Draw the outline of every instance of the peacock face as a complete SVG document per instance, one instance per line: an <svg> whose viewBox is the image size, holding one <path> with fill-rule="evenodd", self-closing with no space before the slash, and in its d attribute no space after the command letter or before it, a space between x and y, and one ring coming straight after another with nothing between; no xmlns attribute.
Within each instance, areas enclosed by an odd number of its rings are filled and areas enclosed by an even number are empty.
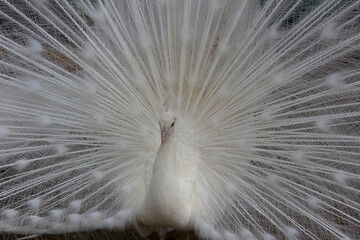
<svg viewBox="0 0 360 240"><path fill-rule="evenodd" d="M164 113L163 113L159 122L159 125L161 133L161 143L164 144L170 135L173 133L175 125L176 119L176 118L172 112L166 112Z"/></svg>

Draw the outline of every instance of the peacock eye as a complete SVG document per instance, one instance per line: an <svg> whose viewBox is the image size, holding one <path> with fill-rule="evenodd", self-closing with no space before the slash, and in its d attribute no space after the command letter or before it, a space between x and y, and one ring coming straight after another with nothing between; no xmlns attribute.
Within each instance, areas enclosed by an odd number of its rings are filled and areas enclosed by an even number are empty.
<svg viewBox="0 0 360 240"><path fill-rule="evenodd" d="M173 127L175 122L172 122L171 127Z"/></svg>

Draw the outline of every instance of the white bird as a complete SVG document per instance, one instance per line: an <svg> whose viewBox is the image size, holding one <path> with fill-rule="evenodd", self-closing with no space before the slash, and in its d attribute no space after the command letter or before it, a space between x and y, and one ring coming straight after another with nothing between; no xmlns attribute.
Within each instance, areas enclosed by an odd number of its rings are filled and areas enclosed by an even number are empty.
<svg viewBox="0 0 360 240"><path fill-rule="evenodd" d="M191 135L186 138L178 134L175 138L175 128L176 118L172 112L167 111L163 113L159 124L161 131L161 145L157 153L152 169L152 173L150 181L145 191L145 196L143 205L138 212L140 224L148 226L160 228L160 238L164 240L168 227L181 230L191 230L192 208L195 200L193 195L194 191L197 164L201 159L196 147L188 139L192 137Z"/></svg>
<svg viewBox="0 0 360 240"><path fill-rule="evenodd" d="M163 240L171 229L195 233L199 239L217 240L254 239L358 239L360 232L360 7L360 0L330 0L322 1L300 0L88 0L0 0L0 233L22 234L28 236L108 229L120 232L133 228L144 237L156 231Z"/></svg>

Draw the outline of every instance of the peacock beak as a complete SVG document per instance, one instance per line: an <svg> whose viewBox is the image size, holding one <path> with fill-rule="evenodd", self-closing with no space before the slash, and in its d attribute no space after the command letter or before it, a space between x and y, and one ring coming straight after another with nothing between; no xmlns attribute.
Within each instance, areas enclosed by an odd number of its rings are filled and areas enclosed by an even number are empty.
<svg viewBox="0 0 360 240"><path fill-rule="evenodd" d="M165 130L161 130L161 142L163 145L166 141L168 136L168 131L164 129Z"/></svg>

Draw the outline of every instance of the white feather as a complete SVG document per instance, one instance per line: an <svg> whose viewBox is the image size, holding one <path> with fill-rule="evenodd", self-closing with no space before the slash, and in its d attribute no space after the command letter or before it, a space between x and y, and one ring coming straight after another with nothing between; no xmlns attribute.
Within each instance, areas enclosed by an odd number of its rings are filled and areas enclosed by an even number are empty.
<svg viewBox="0 0 360 240"><path fill-rule="evenodd" d="M305 0L169 0L45 1L3 1L0 5L0 202L1 209L0 231L8 233L39 234L108 229L122 231L133 227L143 236L157 230L163 240L169 228L194 232L202 239L356 239L360 234L360 185L360 80L360 0L309 1ZM164 111L163 105L170 98L176 122L172 146L164 149L160 142L159 121Z"/></svg>

